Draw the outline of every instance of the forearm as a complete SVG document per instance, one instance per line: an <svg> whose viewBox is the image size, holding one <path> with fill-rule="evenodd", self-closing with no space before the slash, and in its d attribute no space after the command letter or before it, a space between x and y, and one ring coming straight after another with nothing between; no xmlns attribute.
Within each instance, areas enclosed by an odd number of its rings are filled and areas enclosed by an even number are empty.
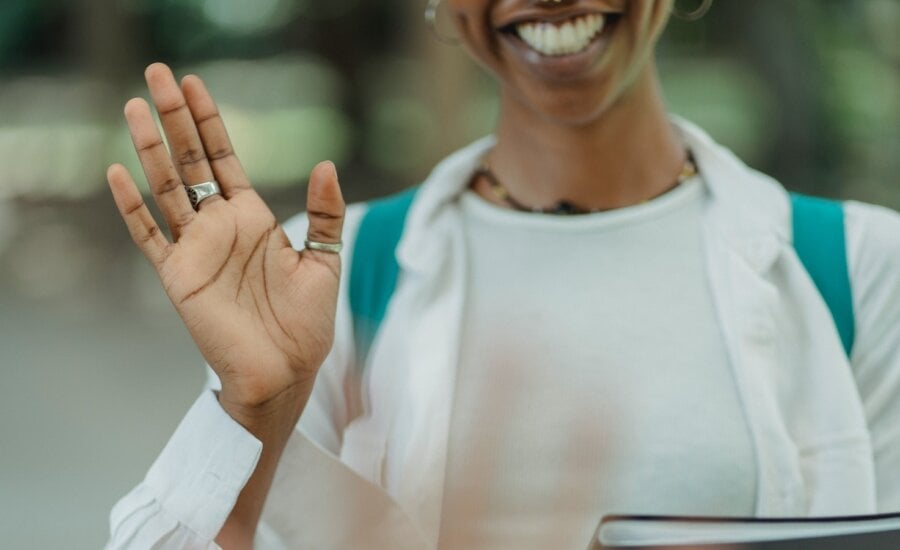
<svg viewBox="0 0 900 550"><path fill-rule="evenodd" d="M262 442L262 453L256 469L241 493L235 506L215 541L226 550L252 548L256 529L284 449L310 397L313 385L311 381L285 392L261 406L247 407L228 399L227 393L219 395L220 404L227 413L258 439Z"/></svg>

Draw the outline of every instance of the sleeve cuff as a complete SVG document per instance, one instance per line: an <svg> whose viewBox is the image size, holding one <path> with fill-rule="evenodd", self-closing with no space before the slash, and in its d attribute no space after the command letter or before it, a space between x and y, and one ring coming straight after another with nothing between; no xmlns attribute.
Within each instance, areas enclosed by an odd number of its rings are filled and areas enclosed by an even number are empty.
<svg viewBox="0 0 900 550"><path fill-rule="evenodd" d="M145 482L165 510L199 535L210 540L215 538L231 512L241 491L255 470L262 450L262 443L252 435L222 409L214 392L208 389L202 393L184 418L148 473Z"/></svg>

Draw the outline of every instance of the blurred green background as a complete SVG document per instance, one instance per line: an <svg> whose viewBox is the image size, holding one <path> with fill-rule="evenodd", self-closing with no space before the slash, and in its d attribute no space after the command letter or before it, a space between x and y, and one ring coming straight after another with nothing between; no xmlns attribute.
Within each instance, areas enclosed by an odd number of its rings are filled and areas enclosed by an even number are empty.
<svg viewBox="0 0 900 550"><path fill-rule="evenodd" d="M106 538L106 519L110 506L139 480L195 396L204 378L202 363L140 255L134 250L106 192L104 173L108 163L124 161L139 172L120 110L127 98L146 94L141 79L143 66L158 59L170 63L178 73L199 72L219 100L238 151L251 177L282 219L302 209L306 174L317 161L332 158L339 166L347 198L359 201L419 182L440 157L491 130L496 106L493 82L464 57L462 50L438 42L423 23L424 0L251 0L0 0L0 442L0 539L7 548L98 548ZM660 48L660 64L672 111L696 121L752 165L803 191L900 207L900 0L720 0L706 19L696 23L673 22Z"/></svg>

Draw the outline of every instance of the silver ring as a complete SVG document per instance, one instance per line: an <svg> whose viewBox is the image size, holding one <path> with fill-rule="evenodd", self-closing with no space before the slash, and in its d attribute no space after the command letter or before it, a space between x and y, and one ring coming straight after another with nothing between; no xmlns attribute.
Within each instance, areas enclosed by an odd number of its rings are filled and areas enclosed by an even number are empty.
<svg viewBox="0 0 900 550"><path fill-rule="evenodd" d="M341 252L343 248L343 243L341 242L335 244L318 242L307 239L305 242L306 249L324 252L337 254Z"/></svg>
<svg viewBox="0 0 900 550"><path fill-rule="evenodd" d="M215 180L193 185L184 185L189 199L194 209L198 210L201 203L212 196L221 195L221 190L218 183Z"/></svg>

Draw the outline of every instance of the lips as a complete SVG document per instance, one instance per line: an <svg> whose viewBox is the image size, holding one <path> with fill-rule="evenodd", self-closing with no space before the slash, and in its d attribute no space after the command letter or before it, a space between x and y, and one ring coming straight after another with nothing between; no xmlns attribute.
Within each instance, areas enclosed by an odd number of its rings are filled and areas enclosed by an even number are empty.
<svg viewBox="0 0 900 550"><path fill-rule="evenodd" d="M587 11L583 9L564 9L540 10L528 9L516 14L509 14L498 26L498 31L508 38L520 40L530 49L543 56L557 57L576 54L585 50L609 28L613 27L620 17L621 13L593 10Z"/></svg>
<svg viewBox="0 0 900 550"><path fill-rule="evenodd" d="M604 29L606 22L606 17L602 14L590 14L571 18L560 23L540 22L526 22L515 25L515 33L531 48L544 56L560 56L576 54L586 49L590 44Z"/></svg>
<svg viewBox="0 0 900 550"><path fill-rule="evenodd" d="M620 12L580 9L525 10L507 14L503 21L497 21L497 31L506 52L516 58L535 75L551 81L567 81L576 80L593 73L604 56L613 34L623 16Z"/></svg>

